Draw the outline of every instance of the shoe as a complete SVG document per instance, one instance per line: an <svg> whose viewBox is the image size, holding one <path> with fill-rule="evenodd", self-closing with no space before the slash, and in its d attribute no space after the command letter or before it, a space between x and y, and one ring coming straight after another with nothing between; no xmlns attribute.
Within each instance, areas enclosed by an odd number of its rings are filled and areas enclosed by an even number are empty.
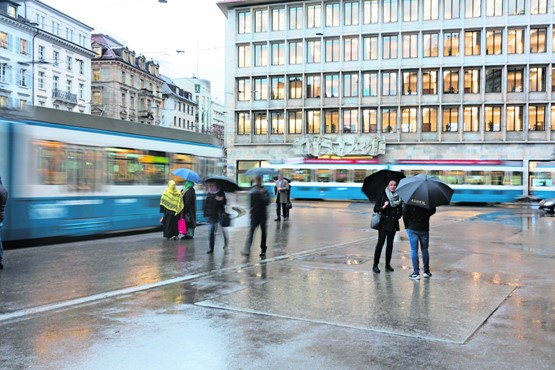
<svg viewBox="0 0 555 370"><path fill-rule="evenodd" d="M379 268L377 267L379 266L373 266L372 271L375 273L379 274L381 272Z"/></svg>
<svg viewBox="0 0 555 370"><path fill-rule="evenodd" d="M281 218L277 218L275 219L273 220L275 221L281 221Z"/></svg>
<svg viewBox="0 0 555 370"><path fill-rule="evenodd" d="M0 269L4 269L2 268L4 267L2 263L0 263Z"/></svg>
<svg viewBox="0 0 555 370"><path fill-rule="evenodd" d="M223 248L224 250L228 249L228 244L224 244Z"/></svg>
<svg viewBox="0 0 555 370"><path fill-rule="evenodd" d="M430 272L424 272L423 277L426 278L430 278L432 275L432 273Z"/></svg>
<svg viewBox="0 0 555 370"><path fill-rule="evenodd" d="M247 256L247 258L250 254L243 251L241 251L241 255L243 256Z"/></svg>
<svg viewBox="0 0 555 370"><path fill-rule="evenodd" d="M284 220L284 221L288 221L289 217L285 217Z"/></svg>
<svg viewBox="0 0 555 370"><path fill-rule="evenodd" d="M409 278L414 280L418 280L420 279L420 275L413 272L410 276L409 274Z"/></svg>
<svg viewBox="0 0 555 370"><path fill-rule="evenodd" d="M207 251L207 254L213 254L214 250L212 249L211 249Z"/></svg>
<svg viewBox="0 0 555 370"><path fill-rule="evenodd" d="M392 265L386 265L386 272L393 272L394 270L395 269L390 266Z"/></svg>
<svg viewBox="0 0 555 370"><path fill-rule="evenodd" d="M266 252L267 248L263 248L262 247L261 252L259 255L260 257L264 257L266 256Z"/></svg>
<svg viewBox="0 0 555 370"><path fill-rule="evenodd" d="M184 235L186 236L181 237L181 239L186 240L193 239L193 237L188 235Z"/></svg>

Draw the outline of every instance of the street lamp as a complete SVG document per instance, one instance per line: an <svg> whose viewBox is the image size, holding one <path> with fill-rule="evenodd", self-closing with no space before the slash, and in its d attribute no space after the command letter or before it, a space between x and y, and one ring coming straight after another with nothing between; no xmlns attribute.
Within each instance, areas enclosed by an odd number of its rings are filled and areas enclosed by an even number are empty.
<svg viewBox="0 0 555 370"><path fill-rule="evenodd" d="M167 3L167 0L159 0L159 3Z"/></svg>

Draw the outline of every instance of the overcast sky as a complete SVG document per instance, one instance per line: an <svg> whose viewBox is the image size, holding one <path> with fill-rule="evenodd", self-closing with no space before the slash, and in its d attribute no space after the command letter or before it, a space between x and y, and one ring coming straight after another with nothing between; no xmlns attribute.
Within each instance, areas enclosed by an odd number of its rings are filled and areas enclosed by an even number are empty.
<svg viewBox="0 0 555 370"><path fill-rule="evenodd" d="M212 94L223 102L224 92L223 80L224 76L224 29L225 17L216 4L217 0L167 0L167 3L160 3L156 0L40 0L44 3L89 26L94 28L93 33L103 33L111 36L134 51L160 63L160 73L171 78L190 77L194 76L212 81ZM177 49L185 52L177 54Z"/></svg>

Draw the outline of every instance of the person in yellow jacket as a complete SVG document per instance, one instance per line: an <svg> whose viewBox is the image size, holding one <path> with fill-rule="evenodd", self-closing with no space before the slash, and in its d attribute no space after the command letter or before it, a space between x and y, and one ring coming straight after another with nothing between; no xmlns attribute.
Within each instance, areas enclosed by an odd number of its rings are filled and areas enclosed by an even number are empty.
<svg viewBox="0 0 555 370"><path fill-rule="evenodd" d="M175 181L170 180L167 187L162 194L160 202L160 211L163 215L161 220L163 227L163 236L167 239L175 239L179 236L178 225L178 221L181 213L184 207L183 198L181 192L177 189Z"/></svg>

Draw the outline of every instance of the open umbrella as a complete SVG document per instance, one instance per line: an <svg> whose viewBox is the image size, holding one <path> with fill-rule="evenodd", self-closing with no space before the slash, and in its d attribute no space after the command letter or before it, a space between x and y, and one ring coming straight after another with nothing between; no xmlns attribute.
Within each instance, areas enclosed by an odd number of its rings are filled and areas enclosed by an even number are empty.
<svg viewBox="0 0 555 370"><path fill-rule="evenodd" d="M246 176L262 176L266 175L273 176L278 172L276 170L272 168L262 167L257 167L247 170L245 173Z"/></svg>
<svg viewBox="0 0 555 370"><path fill-rule="evenodd" d="M363 193L367 196L370 201L376 201L388 185L390 180L395 180L398 184L401 179L405 178L405 176L402 172L387 170L384 169L376 172L370 175L365 178L361 189Z"/></svg>
<svg viewBox="0 0 555 370"><path fill-rule="evenodd" d="M407 204L429 209L435 207L442 205L448 205L454 192L454 190L435 176L429 176L425 174L420 174L412 177L402 179L397 187L396 191L404 202Z"/></svg>
<svg viewBox="0 0 555 370"><path fill-rule="evenodd" d="M205 178L205 183L216 183L219 189L220 189L225 192L234 192L240 190L240 188L236 182L232 179L225 176L219 175L214 175Z"/></svg>
<svg viewBox="0 0 555 370"><path fill-rule="evenodd" d="M178 168L174 170L173 169L172 173L177 176L182 178L185 180L197 183L201 183L201 177L195 172L194 171L187 168Z"/></svg>

